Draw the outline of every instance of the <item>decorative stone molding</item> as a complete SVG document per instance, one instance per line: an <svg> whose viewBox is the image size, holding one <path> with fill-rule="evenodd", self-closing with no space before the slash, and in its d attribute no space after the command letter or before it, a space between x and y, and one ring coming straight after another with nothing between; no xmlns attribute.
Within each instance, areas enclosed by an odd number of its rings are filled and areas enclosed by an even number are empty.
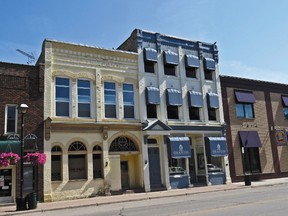
<svg viewBox="0 0 288 216"><path fill-rule="evenodd" d="M122 77L118 77L111 75L105 75L101 77L101 83L103 84L104 81L108 81L108 80L116 82L119 84L123 83L124 82L124 78Z"/></svg>
<svg viewBox="0 0 288 216"><path fill-rule="evenodd" d="M51 134L51 124L52 120L49 116L45 121L45 139L46 141L50 140Z"/></svg>
<svg viewBox="0 0 288 216"><path fill-rule="evenodd" d="M69 77L70 78L75 79L84 78L95 81L96 79L95 74L87 73L83 72L75 73L69 71L63 70L64 71L60 70L56 70L58 71L53 71L52 73L52 77L61 76Z"/></svg>

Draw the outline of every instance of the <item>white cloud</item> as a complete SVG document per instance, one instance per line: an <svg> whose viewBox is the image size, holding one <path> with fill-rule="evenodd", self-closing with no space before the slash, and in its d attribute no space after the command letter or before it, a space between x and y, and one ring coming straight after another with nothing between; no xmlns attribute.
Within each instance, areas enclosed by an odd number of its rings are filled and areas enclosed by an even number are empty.
<svg viewBox="0 0 288 216"><path fill-rule="evenodd" d="M225 75L239 77L258 80L273 82L282 83L287 84L288 81L285 81L285 76L287 76L284 72L271 70L263 68L258 68L253 66L247 65L240 61L234 60L230 61L226 61L224 60L220 62L220 75Z"/></svg>

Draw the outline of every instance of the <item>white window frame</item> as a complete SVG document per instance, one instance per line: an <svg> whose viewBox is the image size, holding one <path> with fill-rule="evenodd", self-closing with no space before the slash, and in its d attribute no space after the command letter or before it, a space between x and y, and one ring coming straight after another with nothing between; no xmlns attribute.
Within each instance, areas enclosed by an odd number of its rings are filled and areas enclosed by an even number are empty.
<svg viewBox="0 0 288 216"><path fill-rule="evenodd" d="M92 91L93 93L92 88L93 88L91 80L85 79L80 79L82 78L78 79L77 80L77 116L80 118L92 118L92 111L93 105L92 107L93 102ZM90 99L89 103L83 102L79 102L78 97L79 97L78 90L78 81L80 80L85 81L89 81L90 85ZM79 114L79 103L84 104L90 104L90 116L88 117L80 117ZM81 87L84 89L88 89L85 87L85 88Z"/></svg>
<svg viewBox="0 0 288 216"><path fill-rule="evenodd" d="M123 102L123 118L126 119L135 119L136 114L135 99L135 85L131 83L123 83L122 86L122 90L123 98L122 96ZM132 106L132 105L125 105L124 100L124 86L125 84L130 85L132 85L133 88L132 93L133 91L133 107L134 109L133 108L134 114L133 112L134 116L133 118L125 118L125 113L124 109L125 111L125 106Z"/></svg>
<svg viewBox="0 0 288 216"><path fill-rule="evenodd" d="M103 82L103 97L104 101L103 99L104 109L104 118L107 119L117 119L119 115L118 112L118 83L117 83L113 81L107 80ZM105 94L105 83L113 83L115 84L115 110L116 114L115 118L114 117L106 117L106 111L105 113L106 108L104 107L106 107ZM114 104L106 104L109 105L114 105Z"/></svg>
<svg viewBox="0 0 288 216"><path fill-rule="evenodd" d="M55 115L54 115L55 117L66 118L70 118L71 116L72 110L71 112L72 96L72 90L71 79L67 77L65 77L57 76L56 78L55 76L54 82L55 86L54 90L55 88L54 97L55 98L54 105L55 105L54 110ZM56 79L59 78L68 79L69 81L69 102L68 100L69 106L69 115L67 116L57 116L56 113L57 106L57 102L68 102L66 101L57 100L56 95L57 90Z"/></svg>
<svg viewBox="0 0 288 216"><path fill-rule="evenodd" d="M18 117L18 111L17 109L18 105L14 104L6 104L5 109L5 123L4 130L4 134L11 133L17 133ZM8 107L15 107L15 121L14 132L7 132L8 115Z"/></svg>

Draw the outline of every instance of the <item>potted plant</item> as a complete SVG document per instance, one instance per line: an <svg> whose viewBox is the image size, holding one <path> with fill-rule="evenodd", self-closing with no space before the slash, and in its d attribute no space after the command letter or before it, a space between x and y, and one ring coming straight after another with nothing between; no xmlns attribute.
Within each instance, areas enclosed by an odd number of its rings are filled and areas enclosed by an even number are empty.
<svg viewBox="0 0 288 216"><path fill-rule="evenodd" d="M11 164L16 164L17 162L20 158L18 154L10 152L8 153L7 153L4 152L0 154L0 167L6 167L10 165Z"/></svg>
<svg viewBox="0 0 288 216"><path fill-rule="evenodd" d="M108 180L104 180L103 185L100 185L98 188L98 190L97 194L101 196L110 196L111 194L111 190L110 192L111 185L109 181Z"/></svg>
<svg viewBox="0 0 288 216"><path fill-rule="evenodd" d="M22 158L27 162L35 162L39 165L42 165L46 163L46 155L47 154L38 152L34 152L32 153L28 153Z"/></svg>

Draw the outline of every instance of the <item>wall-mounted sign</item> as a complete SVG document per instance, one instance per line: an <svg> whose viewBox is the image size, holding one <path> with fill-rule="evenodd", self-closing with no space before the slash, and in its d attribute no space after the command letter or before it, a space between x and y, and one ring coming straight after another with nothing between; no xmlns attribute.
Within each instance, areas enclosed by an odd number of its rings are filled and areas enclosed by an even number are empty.
<svg viewBox="0 0 288 216"><path fill-rule="evenodd" d="M280 145L284 145L286 142L286 138L285 140L286 134L284 130L276 130L275 132L275 136L277 144Z"/></svg>

